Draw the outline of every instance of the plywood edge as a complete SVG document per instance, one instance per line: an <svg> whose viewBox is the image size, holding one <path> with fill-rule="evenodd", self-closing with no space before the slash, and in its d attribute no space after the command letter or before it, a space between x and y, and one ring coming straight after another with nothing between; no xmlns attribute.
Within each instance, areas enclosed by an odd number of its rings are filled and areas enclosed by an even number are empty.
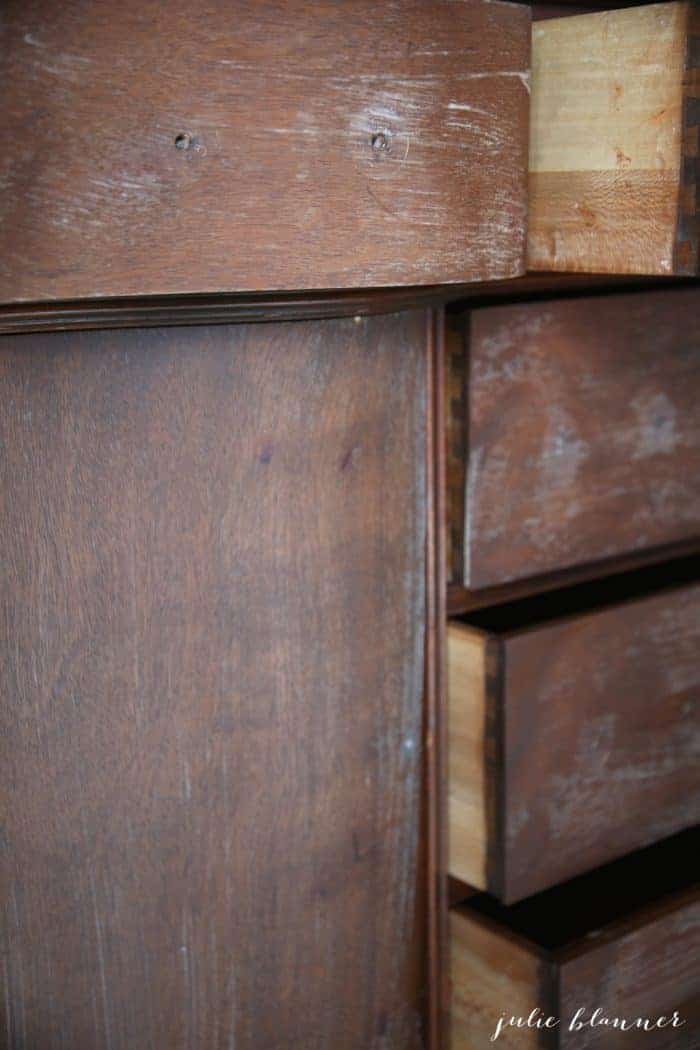
<svg viewBox="0 0 700 1050"><path fill-rule="evenodd" d="M487 660L488 634L462 624L451 623L448 628L448 763L449 827L449 871L451 875L479 889L486 889L488 878L487 865L489 825L486 758L488 705L487 688Z"/></svg>
<svg viewBox="0 0 700 1050"><path fill-rule="evenodd" d="M528 269L597 273L642 274L673 274L685 255L682 273L692 272L695 238L695 167L681 157L697 147L697 115L691 100L697 82L690 69L697 53L689 41L689 4L684 0L548 20L533 24L528 257Z"/></svg>
<svg viewBox="0 0 700 1050"><path fill-rule="evenodd" d="M468 906L450 912L451 1015L450 1020L451 1050L481 1050L490 1045L498 1021L503 1015L527 1017L537 1007L546 1008L542 1000L543 974L548 964L537 947L485 918L470 912ZM513 1050L528 1050L539 1045L537 1029L506 1029L495 1044Z"/></svg>

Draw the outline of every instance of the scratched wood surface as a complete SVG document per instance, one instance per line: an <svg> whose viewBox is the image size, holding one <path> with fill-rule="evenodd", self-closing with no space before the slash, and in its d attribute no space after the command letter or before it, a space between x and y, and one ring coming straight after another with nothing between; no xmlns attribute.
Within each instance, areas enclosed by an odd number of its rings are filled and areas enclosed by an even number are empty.
<svg viewBox="0 0 700 1050"><path fill-rule="evenodd" d="M529 86L530 10L525 6L481 0L456 4L446 0L325 0L321 2L257 0L193 4L185 0L125 0L116 7L110 0L10 0L4 5L0 75L5 88L0 123L4 146L0 159L0 302L116 295L425 284L510 277L524 272Z"/></svg>
<svg viewBox="0 0 700 1050"><path fill-rule="evenodd" d="M585 1026L570 1031L570 1024L562 1026L558 1050L625 1050L633 1039L651 1050L700 1050L700 889L696 888L649 915L646 921L632 922L606 937L592 939L583 951L580 945L560 961L559 1006L562 1018L573 1018L582 1007L594 1002L606 1017L645 1018L673 1017L675 1011L682 1026L645 1031ZM588 1005L584 1017L590 1017L592 1008Z"/></svg>
<svg viewBox="0 0 700 1050"><path fill-rule="evenodd" d="M696 1050L700 1045L700 890L687 866L698 847L697 832L685 835L507 908L485 895L473 896L451 913L453 976L453 1047L457 1050L479 1050L492 1044L499 1018L523 1018L522 1027L505 1026L495 1043L516 1050L619 1050L647 1046L652 1050ZM682 1025L646 1031L634 1027L624 1032L609 1025L569 1027L580 1009L579 1021L589 1021L596 1007L608 1018L624 1018L633 1025L637 1018L672 1018L675 1010ZM549 1030L525 1024L535 1009L561 1022Z"/></svg>
<svg viewBox="0 0 700 1050"><path fill-rule="evenodd" d="M425 999L424 884L419 872L425 544L425 313L418 311L368 320L7 336L0 342L0 537L0 783L3 789L0 846L0 1044L8 1050L297 1050L419 1048Z"/></svg>
<svg viewBox="0 0 700 1050"><path fill-rule="evenodd" d="M700 291L694 288L519 304L474 310L468 318L469 386L467 408L464 585L473 591L692 540L700 536L700 414L697 410L697 392L700 382Z"/></svg>
<svg viewBox="0 0 700 1050"><path fill-rule="evenodd" d="M700 735L697 728L700 699L700 584L694 584L583 613L566 610L551 622L532 622L526 603L520 615L492 612L477 617L479 633L461 625L450 631L448 657L456 672L450 674L450 708L470 750L461 764L452 758L450 873L511 903L700 822ZM458 819L467 810L485 831L479 841ZM482 631L501 654L489 663ZM465 857L458 840L467 833L472 855ZM481 768L474 764L474 747L482 750Z"/></svg>
<svg viewBox="0 0 700 1050"><path fill-rule="evenodd" d="M529 202L528 269L599 273L696 274L699 262L698 109L700 102L700 21L698 5L692 2L667 2L537 22L533 27Z"/></svg>

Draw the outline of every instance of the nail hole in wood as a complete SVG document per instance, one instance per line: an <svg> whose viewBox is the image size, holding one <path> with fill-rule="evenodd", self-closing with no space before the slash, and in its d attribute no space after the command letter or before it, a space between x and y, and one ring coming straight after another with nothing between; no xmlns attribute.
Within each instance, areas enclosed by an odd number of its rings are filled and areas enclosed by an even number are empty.
<svg viewBox="0 0 700 1050"><path fill-rule="evenodd" d="M179 133L175 138L174 142L176 149L185 150L191 148L192 144L192 136L187 133Z"/></svg>
<svg viewBox="0 0 700 1050"><path fill-rule="evenodd" d="M382 131L373 133L371 140L371 145L373 150L378 153L384 152L388 151L390 144L390 136L388 132Z"/></svg>

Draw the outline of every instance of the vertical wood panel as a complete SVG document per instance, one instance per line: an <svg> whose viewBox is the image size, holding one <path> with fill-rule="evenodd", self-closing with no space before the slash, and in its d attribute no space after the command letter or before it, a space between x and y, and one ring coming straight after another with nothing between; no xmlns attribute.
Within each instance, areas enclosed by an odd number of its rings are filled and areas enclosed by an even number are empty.
<svg viewBox="0 0 700 1050"><path fill-rule="evenodd" d="M419 313L354 321L5 337L0 345L0 638L0 772L2 815L0 845L1 1045L16 1050L161 1050L267 1050L420 1047L424 984L423 902L416 897L420 789L425 585L425 314Z"/></svg>

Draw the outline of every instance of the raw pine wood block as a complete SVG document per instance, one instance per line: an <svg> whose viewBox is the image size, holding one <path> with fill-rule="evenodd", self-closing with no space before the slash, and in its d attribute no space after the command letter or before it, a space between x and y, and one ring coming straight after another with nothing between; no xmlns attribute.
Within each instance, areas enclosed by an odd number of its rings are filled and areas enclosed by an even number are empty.
<svg viewBox="0 0 700 1050"><path fill-rule="evenodd" d="M696 831L507 909L485 896L472 897L449 914L451 979L451 1050L482 1050L493 1045L509 1050L616 1050L698 1050L700 1026L700 886L688 879L687 863L700 847ZM590 1024L595 1009L609 1024ZM625 1031L611 1023L616 1017L629 1025ZM521 1028L509 1023L511 1018L521 1019ZM544 1027L547 1017L560 1023ZM646 1031L637 1021L648 1022ZM499 1018L506 1024L498 1030Z"/></svg>
<svg viewBox="0 0 700 1050"><path fill-rule="evenodd" d="M242 0L205 4L181 0L79 0L59 6L51 0L7 0L3 7L0 185L0 302L132 295L422 285L504 278L525 272L530 44L530 8L485 0L456 4L448 0L318 0Z"/></svg>
<svg viewBox="0 0 700 1050"><path fill-rule="evenodd" d="M670 2L543 21L533 24L528 265L530 269L599 273L692 274L698 273L698 125L700 121L700 18L693 2Z"/></svg>
<svg viewBox="0 0 700 1050"><path fill-rule="evenodd" d="M680 831L700 820L700 747L697 724L700 689L700 585L694 584L638 598L629 590L617 604L580 611L576 589L558 606L556 618L534 621L530 602L478 615L479 627L451 622L448 633L449 763L449 871L453 877L511 903Z"/></svg>

